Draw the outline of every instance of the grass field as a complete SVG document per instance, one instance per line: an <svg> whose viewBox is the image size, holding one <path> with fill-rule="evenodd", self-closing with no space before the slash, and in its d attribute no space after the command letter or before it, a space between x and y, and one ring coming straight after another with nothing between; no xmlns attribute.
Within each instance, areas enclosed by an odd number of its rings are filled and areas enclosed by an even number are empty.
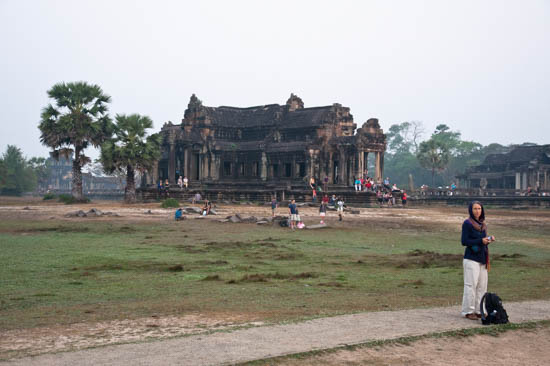
<svg viewBox="0 0 550 366"><path fill-rule="evenodd" d="M183 222L114 220L110 221L24 220L3 215L0 225L0 330L4 330L80 322L192 313L238 315L247 319L277 322L354 312L411 308L459 304L462 296L462 247L459 242L460 226L437 222L437 218L423 222L388 217L348 221L323 230L304 230L293 232L287 229L249 224L231 224L208 220L187 220ZM542 213L542 219L524 214L521 220L505 220L490 227L499 240L491 246L492 268L489 277L489 290L496 292L506 301L550 298L550 214ZM501 210L502 218L508 218L517 213Z"/></svg>

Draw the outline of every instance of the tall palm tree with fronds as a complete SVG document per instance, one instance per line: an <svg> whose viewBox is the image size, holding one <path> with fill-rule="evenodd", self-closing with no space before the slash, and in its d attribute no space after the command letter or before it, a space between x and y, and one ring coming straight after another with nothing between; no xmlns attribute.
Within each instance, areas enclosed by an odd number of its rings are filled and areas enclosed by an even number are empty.
<svg viewBox="0 0 550 366"><path fill-rule="evenodd" d="M129 115L116 115L114 129L115 137L105 142L101 147L101 151L100 160L106 173L111 173L116 170L121 171L126 171L126 179L125 202L133 204L136 200L135 173L150 170L160 157L161 136L158 134L147 135L146 129L153 128L153 122L149 117L136 114Z"/></svg>
<svg viewBox="0 0 550 366"><path fill-rule="evenodd" d="M43 144L52 148L54 157L64 156L68 158L74 153L72 172L72 196L79 200L83 200L82 187L82 167L91 161L83 152L88 146L99 147L111 134L111 121L107 113L107 105L110 101L110 96L106 95L98 85L91 85L85 82L72 82L66 83L62 82L54 85L47 93L49 97L55 101L55 106L49 105L43 109L39 128L41 132L40 140Z"/></svg>

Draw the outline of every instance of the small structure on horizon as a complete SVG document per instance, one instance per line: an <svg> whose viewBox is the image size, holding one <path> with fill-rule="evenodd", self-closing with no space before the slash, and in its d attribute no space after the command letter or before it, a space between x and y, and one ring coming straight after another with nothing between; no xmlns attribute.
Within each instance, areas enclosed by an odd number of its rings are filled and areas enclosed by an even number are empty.
<svg viewBox="0 0 550 366"><path fill-rule="evenodd" d="M500 154L491 154L487 156L482 164L468 169L464 174L458 176L460 187L464 188L499 189L506 189L520 191L526 191L530 188L533 192L550 190L550 145L529 145L518 146L506 153Z"/></svg>

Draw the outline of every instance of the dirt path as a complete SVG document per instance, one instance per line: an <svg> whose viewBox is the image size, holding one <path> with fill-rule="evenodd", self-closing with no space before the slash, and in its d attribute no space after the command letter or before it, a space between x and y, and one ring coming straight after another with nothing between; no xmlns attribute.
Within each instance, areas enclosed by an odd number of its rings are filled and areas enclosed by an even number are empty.
<svg viewBox="0 0 550 366"><path fill-rule="evenodd" d="M461 317L457 306L440 308L365 313L318 319L294 324L256 327L228 332L220 332L207 335L198 335L162 341L111 346L80 351L44 355L5 362L0 365L190 365L223 365L296 353L380 340L384 340L482 326L479 322L475 322ZM517 323L529 321L550 319L550 301L532 301L504 304L512 321Z"/></svg>

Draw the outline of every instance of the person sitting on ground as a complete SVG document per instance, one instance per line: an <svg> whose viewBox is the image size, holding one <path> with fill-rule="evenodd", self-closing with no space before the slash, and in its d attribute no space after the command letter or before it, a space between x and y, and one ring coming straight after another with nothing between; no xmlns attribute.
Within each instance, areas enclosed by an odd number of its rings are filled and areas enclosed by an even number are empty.
<svg viewBox="0 0 550 366"><path fill-rule="evenodd" d="M198 203L200 202L202 198L200 193L199 192L195 192L197 193L193 196L193 200L192 202L193 204Z"/></svg>
<svg viewBox="0 0 550 366"><path fill-rule="evenodd" d="M327 206L325 202L323 201L322 201L319 209L320 217L320 224L324 224L324 220L326 215L327 210Z"/></svg>
<svg viewBox="0 0 550 366"><path fill-rule="evenodd" d="M185 220L185 216L183 216L183 212L182 208L178 208L175 213L175 221Z"/></svg>
<svg viewBox="0 0 550 366"><path fill-rule="evenodd" d="M288 207L289 207L290 224L290 228L293 229L294 229L296 224L297 218L297 209L296 204L294 198L289 205Z"/></svg>
<svg viewBox="0 0 550 366"><path fill-rule="evenodd" d="M302 229L306 227L305 226L304 222L300 220L301 221L298 221L296 225L298 229Z"/></svg>
<svg viewBox="0 0 550 366"><path fill-rule="evenodd" d="M360 191L361 189L361 182L359 178L356 178L354 182L355 186L355 191Z"/></svg>
<svg viewBox="0 0 550 366"><path fill-rule="evenodd" d="M372 188L372 182L368 177L365 184L365 189L366 191L370 191Z"/></svg>
<svg viewBox="0 0 550 366"><path fill-rule="evenodd" d="M339 217L339 221L341 221L343 220L344 206L344 201L342 197L340 197L337 202L337 210Z"/></svg>
<svg viewBox="0 0 550 366"><path fill-rule="evenodd" d="M206 198L202 211L203 209L203 216L209 215L210 214L211 206L211 202L207 199Z"/></svg>

